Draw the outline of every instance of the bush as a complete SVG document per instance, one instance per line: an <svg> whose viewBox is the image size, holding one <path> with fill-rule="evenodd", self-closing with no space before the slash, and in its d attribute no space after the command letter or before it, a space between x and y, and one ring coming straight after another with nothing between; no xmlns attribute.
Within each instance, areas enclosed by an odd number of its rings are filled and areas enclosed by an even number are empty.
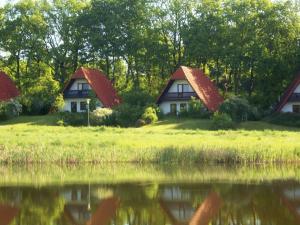
<svg viewBox="0 0 300 225"><path fill-rule="evenodd" d="M61 119L64 123L64 125L79 126L86 126L87 124L87 114L85 113L79 113L63 112L65 113L60 113L61 117Z"/></svg>
<svg viewBox="0 0 300 225"><path fill-rule="evenodd" d="M58 112L62 110L64 106L65 102L64 104L64 99L62 94L59 94L56 98L54 102L52 107L51 112Z"/></svg>
<svg viewBox="0 0 300 225"><path fill-rule="evenodd" d="M115 111L115 118L116 124L121 125L119 126L127 127L135 125L136 121L140 118L143 113L143 109L141 106L131 105L127 103L122 103L124 104L119 105L114 109Z"/></svg>
<svg viewBox="0 0 300 225"><path fill-rule="evenodd" d="M138 119L136 122L135 126L137 127L141 127L145 125L146 125L146 124L145 120L141 119Z"/></svg>
<svg viewBox="0 0 300 225"><path fill-rule="evenodd" d="M157 112L156 114L156 109L153 107L147 107L141 117L141 119L145 121L146 124L150 124L156 122L158 119Z"/></svg>
<svg viewBox="0 0 300 225"><path fill-rule="evenodd" d="M234 128L235 125L233 121L229 115L225 113L216 112L213 114L212 121L212 129L218 130L219 129L230 129Z"/></svg>
<svg viewBox="0 0 300 225"><path fill-rule="evenodd" d="M152 104L154 101L153 97L143 90L139 89L134 89L132 90L122 94L122 98L124 103L128 103L127 104L136 106L145 107Z"/></svg>
<svg viewBox="0 0 300 225"><path fill-rule="evenodd" d="M179 116L183 117L196 118L209 118L211 114L199 99L197 99L194 97L192 97L190 101L188 103L188 108L185 110L179 112Z"/></svg>
<svg viewBox="0 0 300 225"><path fill-rule="evenodd" d="M11 99L11 100L3 102L0 102L0 120L6 120L11 118L14 117L18 116L22 111L22 106L19 102L19 101L15 99Z"/></svg>
<svg viewBox="0 0 300 225"><path fill-rule="evenodd" d="M113 113L113 110L108 108L99 108L95 110L90 114L90 121L91 125L97 125L95 126L105 125L109 121L109 117L111 117Z"/></svg>
<svg viewBox="0 0 300 225"><path fill-rule="evenodd" d="M220 112L228 114L232 119L233 121L238 122L250 120L257 120L259 117L258 108L254 107L249 104L248 100L240 97L235 96L225 100L221 105L219 109Z"/></svg>
<svg viewBox="0 0 300 225"><path fill-rule="evenodd" d="M300 129L300 114L294 113L276 113L265 119L268 122L279 125L295 127L299 127Z"/></svg>

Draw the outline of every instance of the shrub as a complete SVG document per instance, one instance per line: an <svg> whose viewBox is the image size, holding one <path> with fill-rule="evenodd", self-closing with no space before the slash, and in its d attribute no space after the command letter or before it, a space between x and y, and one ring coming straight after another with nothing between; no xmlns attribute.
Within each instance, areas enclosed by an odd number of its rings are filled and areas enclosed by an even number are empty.
<svg viewBox="0 0 300 225"><path fill-rule="evenodd" d="M153 97L143 90L139 89L134 89L132 90L122 94L122 98L124 103L128 103L127 104L136 106L145 107L152 104L154 101Z"/></svg>
<svg viewBox="0 0 300 225"><path fill-rule="evenodd" d="M234 124L235 125L232 119L229 115L225 113L215 112L212 117L212 129L218 130L219 129L230 129L234 128Z"/></svg>
<svg viewBox="0 0 300 225"><path fill-rule="evenodd" d="M248 101L249 100L239 97L235 96L225 100L221 105L219 109L220 112L228 114L232 119L233 121L238 122L257 119L258 115L258 111L256 107L251 106Z"/></svg>
<svg viewBox="0 0 300 225"><path fill-rule="evenodd" d="M137 127L141 127L145 125L146 125L146 124L145 120L141 119L138 119L136 122L135 126Z"/></svg>
<svg viewBox="0 0 300 225"><path fill-rule="evenodd" d="M55 123L59 126L64 126L65 124L63 120L61 119L59 120Z"/></svg>
<svg viewBox="0 0 300 225"><path fill-rule="evenodd" d="M158 119L157 112L156 114L156 109L153 107L147 107L141 117L141 119L145 121L147 123L145 124L150 124L156 122Z"/></svg>
<svg viewBox="0 0 300 225"><path fill-rule="evenodd" d="M22 106L19 102L19 101L15 99L11 99L11 100L3 102L0 102L0 120L4 120L9 119L13 117L18 116L22 111Z"/></svg>
<svg viewBox="0 0 300 225"><path fill-rule="evenodd" d="M115 120L118 125L125 127L133 126L138 119L140 118L143 113L143 109L141 106L131 105L127 103L123 103L115 108Z"/></svg>
<svg viewBox="0 0 300 225"><path fill-rule="evenodd" d="M86 126L87 124L87 114L85 113L79 113L63 112L65 113L60 113L61 117L61 120L63 120L65 125L78 126Z"/></svg>
<svg viewBox="0 0 300 225"><path fill-rule="evenodd" d="M58 112L62 110L64 106L64 99L62 94L59 94L56 98L53 104L51 112Z"/></svg>
<svg viewBox="0 0 300 225"><path fill-rule="evenodd" d="M107 119L112 116L113 112L113 110L108 108L99 108L95 110L90 114L90 119L91 125L107 125L105 124L108 120Z"/></svg>
<svg viewBox="0 0 300 225"><path fill-rule="evenodd" d="M279 125L287 126L298 127L300 128L300 114L294 113L276 113L265 119L268 122Z"/></svg>
<svg viewBox="0 0 300 225"><path fill-rule="evenodd" d="M196 118L209 118L211 113L210 113L200 100L195 98L196 97L192 97L190 101L188 103L188 108L184 110L180 111L179 116L183 117Z"/></svg>

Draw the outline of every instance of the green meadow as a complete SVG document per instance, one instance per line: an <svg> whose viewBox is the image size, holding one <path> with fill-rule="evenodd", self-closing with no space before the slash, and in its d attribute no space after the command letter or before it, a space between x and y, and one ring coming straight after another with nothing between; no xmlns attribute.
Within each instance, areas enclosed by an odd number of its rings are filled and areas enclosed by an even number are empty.
<svg viewBox="0 0 300 225"><path fill-rule="evenodd" d="M222 130L214 131L210 130L211 124L210 120L167 119L145 127L139 128L95 127L70 127L56 126L57 116L23 116L0 124L0 163L43 163L47 162L60 164L71 163L97 163L114 162L157 163L161 164L166 163L255 163L292 163L300 161L300 134L299 129L273 125L263 122L248 122L240 124L235 130Z"/></svg>

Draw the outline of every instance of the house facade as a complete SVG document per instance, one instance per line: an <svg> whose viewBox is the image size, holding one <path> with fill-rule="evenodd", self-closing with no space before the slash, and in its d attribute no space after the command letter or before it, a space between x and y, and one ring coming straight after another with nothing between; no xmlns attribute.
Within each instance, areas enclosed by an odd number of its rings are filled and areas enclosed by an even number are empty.
<svg viewBox="0 0 300 225"><path fill-rule="evenodd" d="M300 113L300 72L298 75L289 86L281 98L279 103L277 106L276 110L277 112L290 113Z"/></svg>
<svg viewBox="0 0 300 225"><path fill-rule="evenodd" d="M98 70L83 68L81 67L73 74L70 80L65 87L63 93L65 103L63 111L74 112L86 112L87 102L89 98L90 100L93 96L96 97L96 108L100 108L104 107L106 108L110 108L120 103L120 99L117 94L112 84L105 75Z"/></svg>
<svg viewBox="0 0 300 225"><path fill-rule="evenodd" d="M0 72L0 101L7 101L16 97L20 95L20 93L13 81L12 81L8 75L1 71Z"/></svg>
<svg viewBox="0 0 300 225"><path fill-rule="evenodd" d="M192 97L200 99L203 104L208 110L213 112L218 110L219 106L223 101L223 97L219 93L217 87L213 83L200 69L192 68L182 66L177 69L171 77L163 91L159 97L156 102L164 114L178 114L180 111L187 110L188 104Z"/></svg>

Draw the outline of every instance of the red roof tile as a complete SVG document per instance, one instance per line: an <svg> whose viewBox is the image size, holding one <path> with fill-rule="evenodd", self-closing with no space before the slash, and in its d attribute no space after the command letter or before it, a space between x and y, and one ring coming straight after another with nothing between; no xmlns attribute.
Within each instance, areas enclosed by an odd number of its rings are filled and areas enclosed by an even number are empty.
<svg viewBox="0 0 300 225"><path fill-rule="evenodd" d="M0 72L0 101L6 101L12 98L19 96L20 94L18 90L13 82L9 77L8 75L1 71Z"/></svg>
<svg viewBox="0 0 300 225"><path fill-rule="evenodd" d="M300 84L300 72L291 83L288 87L287 89L282 96L279 103L278 104L275 111L280 112L284 106L288 101L288 100L292 94L293 94L295 90Z"/></svg>
<svg viewBox="0 0 300 225"><path fill-rule="evenodd" d="M183 66L182 66L176 70L173 74L169 81L167 86L165 87L168 87L170 83L171 82L175 80L187 80L205 106L211 111L217 111L220 105L224 100L222 96L219 93L217 88L211 80L204 74L202 70L195 68L191 68ZM159 102L163 94L166 90L164 90L161 95L158 99L157 102Z"/></svg>
<svg viewBox="0 0 300 225"><path fill-rule="evenodd" d="M71 80L78 79L82 78L87 80L91 87L95 92L97 96L104 106L105 107L109 107L109 108L119 104L121 100L117 94L117 93L109 79L101 72L99 70L86 68L80 67L82 68L77 69L75 73L72 75ZM67 83L66 88L68 85Z"/></svg>

